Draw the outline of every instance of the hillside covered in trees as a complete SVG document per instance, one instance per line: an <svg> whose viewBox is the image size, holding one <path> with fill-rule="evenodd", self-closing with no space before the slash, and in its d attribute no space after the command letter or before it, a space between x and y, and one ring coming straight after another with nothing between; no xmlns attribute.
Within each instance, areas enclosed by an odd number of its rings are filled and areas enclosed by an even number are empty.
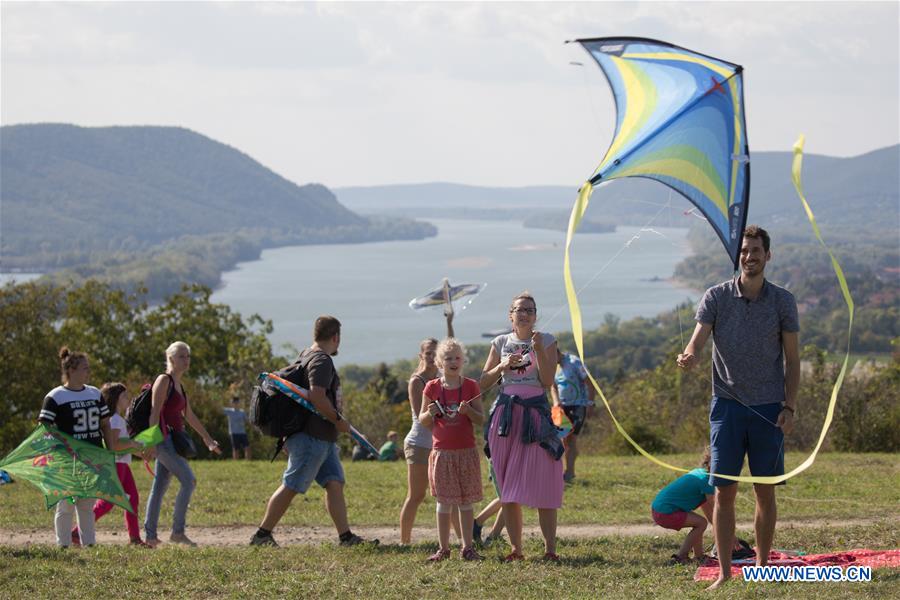
<svg viewBox="0 0 900 600"><path fill-rule="evenodd" d="M340 204L330 190L319 184L298 185L288 181L239 151L187 129L172 127L114 127L88 128L62 124L12 125L0 128L0 239L3 271L52 271L72 269L56 276L58 281L91 276L124 288L142 281L157 299L177 291L182 283L218 284L220 272L231 267L239 260L253 260L266 247L315 243L362 242L392 239L419 239L437 234L432 225L398 217L374 218L360 216Z"/></svg>

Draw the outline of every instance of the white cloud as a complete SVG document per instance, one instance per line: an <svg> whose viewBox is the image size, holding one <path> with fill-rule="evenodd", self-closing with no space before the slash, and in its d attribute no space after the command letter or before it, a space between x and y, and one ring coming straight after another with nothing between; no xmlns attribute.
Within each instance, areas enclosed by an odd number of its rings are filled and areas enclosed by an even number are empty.
<svg viewBox="0 0 900 600"><path fill-rule="evenodd" d="M333 186L376 183L443 180L500 185L573 182L594 168L610 138L614 110L603 75L577 45L563 45L564 39L627 35L661 39L745 65L750 141L754 150L788 149L799 130L806 131L811 151L841 155L857 154L898 141L900 92L899 4L895 3L596 2L586 3L3 3L0 114L1 123L56 121L83 124L178 124L229 143L297 182L320 181Z"/></svg>

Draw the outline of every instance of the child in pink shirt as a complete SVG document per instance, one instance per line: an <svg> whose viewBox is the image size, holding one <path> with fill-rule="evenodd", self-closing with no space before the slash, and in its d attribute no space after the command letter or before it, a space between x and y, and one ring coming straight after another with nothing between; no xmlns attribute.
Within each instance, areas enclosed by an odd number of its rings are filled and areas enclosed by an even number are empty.
<svg viewBox="0 0 900 600"><path fill-rule="evenodd" d="M433 449L429 458L429 479L432 495L437 499L437 519L440 548L428 560L436 562L450 557L450 517L452 506L457 506L460 514L463 542L461 555L464 560L482 560L481 556L474 549L472 537L474 516L473 503L482 501L482 489L480 455L476 448L473 425L482 426L484 418L479 385L475 380L461 376L466 355L462 344L453 338L446 338L437 347L437 364L443 371L443 376L427 383L423 393L422 409L419 418L421 424L432 429Z"/></svg>

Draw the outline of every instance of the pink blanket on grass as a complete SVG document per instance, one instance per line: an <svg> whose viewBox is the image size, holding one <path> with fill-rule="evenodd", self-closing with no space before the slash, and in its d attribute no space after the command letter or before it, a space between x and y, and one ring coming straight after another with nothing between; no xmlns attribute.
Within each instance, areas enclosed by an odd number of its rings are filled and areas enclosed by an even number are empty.
<svg viewBox="0 0 900 600"><path fill-rule="evenodd" d="M799 556L771 550L768 565L795 566L846 566L851 565L868 566L874 569L886 567L900 567L900 550L880 550L856 549L845 552ZM719 571L718 561L712 558L707 558L706 562L699 567L694 577L694 581L709 580L714 580L718 577ZM739 579L742 575L741 567L755 564L755 558L733 561L731 566L732 576Z"/></svg>

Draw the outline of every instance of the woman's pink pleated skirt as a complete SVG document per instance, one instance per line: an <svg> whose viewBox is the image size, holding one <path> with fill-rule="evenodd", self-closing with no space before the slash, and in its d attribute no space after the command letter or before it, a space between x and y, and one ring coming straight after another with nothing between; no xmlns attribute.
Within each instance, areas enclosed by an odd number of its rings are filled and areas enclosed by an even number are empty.
<svg viewBox="0 0 900 600"><path fill-rule="evenodd" d="M508 437L500 437L497 433L499 415L494 415L489 432L489 444L492 464L503 503L519 503L533 508L556 509L561 508L564 488L562 460L553 460L550 454L537 443L523 444L521 438L523 416L526 409L517 404L512 404L512 421ZM539 430L539 415L533 411L531 415L535 429Z"/></svg>

